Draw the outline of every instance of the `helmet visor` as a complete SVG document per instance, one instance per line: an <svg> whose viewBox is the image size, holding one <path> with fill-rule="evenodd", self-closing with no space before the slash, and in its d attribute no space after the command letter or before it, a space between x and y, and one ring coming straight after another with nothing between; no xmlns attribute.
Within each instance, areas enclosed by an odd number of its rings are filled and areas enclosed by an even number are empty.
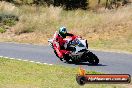
<svg viewBox="0 0 132 88"><path fill-rule="evenodd" d="M62 31L63 34L66 34L67 33L66 28L63 28Z"/></svg>

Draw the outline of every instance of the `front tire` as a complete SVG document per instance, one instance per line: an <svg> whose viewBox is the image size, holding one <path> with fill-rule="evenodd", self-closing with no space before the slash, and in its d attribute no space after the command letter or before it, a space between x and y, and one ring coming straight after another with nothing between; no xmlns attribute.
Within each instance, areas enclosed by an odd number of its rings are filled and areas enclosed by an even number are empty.
<svg viewBox="0 0 132 88"><path fill-rule="evenodd" d="M67 63L71 63L70 59L71 57L67 54L64 55L64 59Z"/></svg>

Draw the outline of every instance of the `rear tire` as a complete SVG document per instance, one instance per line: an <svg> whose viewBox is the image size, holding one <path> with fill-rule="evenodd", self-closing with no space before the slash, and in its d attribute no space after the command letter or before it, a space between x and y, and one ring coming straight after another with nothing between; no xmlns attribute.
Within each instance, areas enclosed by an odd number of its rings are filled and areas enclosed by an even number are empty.
<svg viewBox="0 0 132 88"><path fill-rule="evenodd" d="M88 62L93 65L98 65L99 61L98 57L96 55L89 51L88 53L87 51L87 54Z"/></svg>

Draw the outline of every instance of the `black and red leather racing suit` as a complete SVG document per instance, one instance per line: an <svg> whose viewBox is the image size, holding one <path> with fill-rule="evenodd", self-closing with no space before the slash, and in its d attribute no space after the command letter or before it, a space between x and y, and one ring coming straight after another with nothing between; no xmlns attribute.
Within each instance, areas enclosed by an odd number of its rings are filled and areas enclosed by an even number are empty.
<svg viewBox="0 0 132 88"><path fill-rule="evenodd" d="M64 44L66 43L66 39L65 41L64 39L61 35L57 34L54 39L53 42L53 46L56 52L59 57L59 58L63 58L64 55L69 53L69 51L64 48ZM76 38L77 37L70 33L67 33L65 37L67 36L71 36L72 40Z"/></svg>

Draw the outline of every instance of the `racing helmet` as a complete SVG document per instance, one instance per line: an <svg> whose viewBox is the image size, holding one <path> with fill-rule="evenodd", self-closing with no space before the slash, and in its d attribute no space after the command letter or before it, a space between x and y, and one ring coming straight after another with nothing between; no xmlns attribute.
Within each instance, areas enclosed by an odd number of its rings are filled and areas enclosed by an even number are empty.
<svg viewBox="0 0 132 88"><path fill-rule="evenodd" d="M59 35L64 38L66 38L67 31L66 27L62 26L64 27L60 27L59 31Z"/></svg>

